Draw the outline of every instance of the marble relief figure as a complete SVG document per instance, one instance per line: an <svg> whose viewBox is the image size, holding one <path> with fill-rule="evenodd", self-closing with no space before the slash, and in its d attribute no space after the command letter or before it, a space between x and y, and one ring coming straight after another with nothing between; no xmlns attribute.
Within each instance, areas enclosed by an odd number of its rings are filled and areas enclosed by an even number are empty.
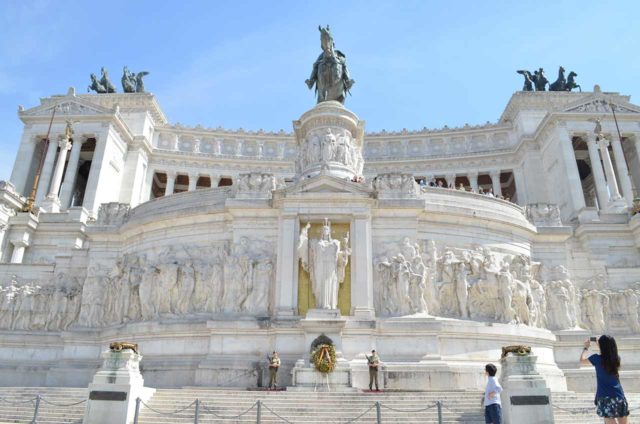
<svg viewBox="0 0 640 424"><path fill-rule="evenodd" d="M304 270L308 272L310 277L313 293L316 299L316 308L321 309L337 309L338 301L338 290L345 277L345 271L351 252L348 232L342 242L332 238L330 222L325 218L320 239L309 239L308 233L310 226L309 222L301 231L297 251Z"/></svg>
<svg viewBox="0 0 640 424"><path fill-rule="evenodd" d="M640 303L640 283L637 288L622 290L598 289L577 289L564 266L549 267L542 272L542 263L532 261L527 255L508 255L479 245L469 248L441 247L441 255L433 239L415 243L406 237L399 242L384 242L374 262L374 285L376 310L379 316L400 316L422 313L483 321L491 321L559 330L577 328L587 328L599 334L615 327L637 332L640 327L638 307Z"/></svg>

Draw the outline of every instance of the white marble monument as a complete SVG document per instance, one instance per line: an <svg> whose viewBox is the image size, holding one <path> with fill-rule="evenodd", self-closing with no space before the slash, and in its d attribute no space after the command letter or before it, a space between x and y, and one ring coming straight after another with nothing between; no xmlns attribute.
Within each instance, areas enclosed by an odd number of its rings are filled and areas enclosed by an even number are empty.
<svg viewBox="0 0 640 424"><path fill-rule="evenodd" d="M293 132L233 131L169 123L156 96L146 93L75 94L75 90L45 98L36 107L18 109L24 128L10 181L0 183L0 380L4 385L87 386L109 341L122 338L138 343L145 354L144 380L152 387L217 386L253 387L266 380L265 352L279 351L282 362L279 385L292 384L290 372L298 363L307 368L309 343L324 332L333 339L352 386L366 388L364 353L376 348L385 363L386 388L435 390L482 389L484 363L497 361L503 344L531 344L537 356L537 370L551 390L590 390L591 370L580 369L577 359L585 335L606 332L615 335L626 367L620 375L627 391L640 391L640 359L632 353L640 332L638 309L640 299L640 218L633 214L634 193L640 185L640 108L619 93L603 92L596 86L592 92L516 92L495 124L366 134L364 121L337 101L320 102L293 122ZM327 227L323 236L305 232L306 225ZM55 109L48 143L43 141Z"/></svg>

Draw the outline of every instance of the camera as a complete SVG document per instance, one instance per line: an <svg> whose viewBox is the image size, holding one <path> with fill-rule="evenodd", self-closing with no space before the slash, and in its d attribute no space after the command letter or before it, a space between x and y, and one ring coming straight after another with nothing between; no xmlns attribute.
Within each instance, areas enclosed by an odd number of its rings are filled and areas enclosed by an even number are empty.
<svg viewBox="0 0 640 424"><path fill-rule="evenodd" d="M597 341L597 337L593 336L591 336L589 340L592 342L596 342Z"/></svg>

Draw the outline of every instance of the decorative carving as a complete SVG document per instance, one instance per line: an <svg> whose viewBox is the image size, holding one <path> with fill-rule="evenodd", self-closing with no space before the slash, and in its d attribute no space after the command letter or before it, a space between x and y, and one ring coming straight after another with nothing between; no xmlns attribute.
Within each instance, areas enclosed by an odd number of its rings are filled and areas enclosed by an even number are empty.
<svg viewBox="0 0 640 424"><path fill-rule="evenodd" d="M411 242L406 236L402 242L389 248L387 252L375 260L375 269L377 273L378 287L377 299L378 309L386 315L401 315L419 313L428 313L428 299L433 290L429 290L428 286L433 280L429 275L435 270L426 266L422 257L419 246Z"/></svg>
<svg viewBox="0 0 640 424"><path fill-rule="evenodd" d="M559 207L555 204L538 203L536 204L530 204L526 206L525 210L527 218L532 224L538 227L549 227L562 226Z"/></svg>
<svg viewBox="0 0 640 424"><path fill-rule="evenodd" d="M270 198L273 192L276 188L276 180L273 174L251 173L247 173L245 174L239 174L237 181L237 187L236 198Z"/></svg>
<svg viewBox="0 0 640 424"><path fill-rule="evenodd" d="M380 174L374 179L373 184L374 188L377 192L378 198L418 198L419 186L416 182L412 174L388 173L390 174Z"/></svg>
<svg viewBox="0 0 640 424"><path fill-rule="evenodd" d="M138 345L139 344L127 342L112 342L109 347L111 351L119 352L123 350L132 350L134 353L139 354Z"/></svg>
<svg viewBox="0 0 640 424"><path fill-rule="evenodd" d="M604 99L594 99L594 100L566 110L566 112L573 112L596 113L611 113L611 103ZM615 104L615 112L622 113L638 113L638 111L630 109L626 107Z"/></svg>
<svg viewBox="0 0 640 424"><path fill-rule="evenodd" d="M96 225L121 225L127 221L130 211L130 205L116 202L107 203L101 204L98 212L98 216L96 221Z"/></svg>
<svg viewBox="0 0 640 424"><path fill-rule="evenodd" d="M520 345L511 345L513 346L508 346L502 347L502 351L501 358L503 358L507 357L509 353L511 353L517 356L527 356L531 354L531 348L530 346Z"/></svg>
<svg viewBox="0 0 640 424"><path fill-rule="evenodd" d="M10 282L0 285L0 328L16 330L38 330L42 331L51 330L65 330L77 319L80 307L80 288L76 278L60 272L50 281L43 282L31 281L20 281L14 277Z"/></svg>
<svg viewBox="0 0 640 424"><path fill-rule="evenodd" d="M298 155L296 161L296 169L297 173L302 173L307 169L314 166L324 167L330 164L339 164L343 165L357 175L361 175L363 170L364 162L360 148L357 144L350 131L337 127L320 128L309 131L298 149Z"/></svg>

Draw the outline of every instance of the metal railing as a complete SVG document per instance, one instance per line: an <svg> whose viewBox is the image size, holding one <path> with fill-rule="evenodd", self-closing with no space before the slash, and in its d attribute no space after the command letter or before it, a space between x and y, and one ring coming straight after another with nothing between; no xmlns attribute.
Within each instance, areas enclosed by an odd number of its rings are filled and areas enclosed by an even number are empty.
<svg viewBox="0 0 640 424"><path fill-rule="evenodd" d="M194 424L198 424L203 415L210 414L220 419L235 420L239 419L246 415L255 408L255 420L256 424L261 424L264 411L268 412L279 419L282 422L288 424L294 424L294 422L282 416L260 399L254 402L250 407L235 415L226 415L216 412L215 408L205 405L201 400L197 399L183 408L168 412L155 409L151 407L139 398L137 398L133 424L139 424L141 407L145 407L154 414L165 416L170 416L180 418L192 418ZM383 421L383 415L382 410L385 409L394 412L412 414L423 412L436 408L437 410L437 420L438 424L443 424L443 401L435 401L433 404L421 409L400 409L391 407L383 404L382 402L376 401L367 409L356 416L345 421L339 421L340 424L350 424L356 422L375 409L376 417L376 424L381 424ZM193 413L189 414L184 414L184 412L194 407Z"/></svg>
<svg viewBox="0 0 640 424"><path fill-rule="evenodd" d="M38 393L35 397L26 399L19 400L15 401L0 397L0 402L4 402L13 405L18 405L30 403L34 404L34 408L33 417L29 423L32 424L38 424L38 416L40 412L41 404L45 404L53 406L59 408L63 408L75 406L87 402L87 398L77 402L69 403L62 404L48 401L46 398L39 394ZM82 422L82 419L79 421Z"/></svg>

